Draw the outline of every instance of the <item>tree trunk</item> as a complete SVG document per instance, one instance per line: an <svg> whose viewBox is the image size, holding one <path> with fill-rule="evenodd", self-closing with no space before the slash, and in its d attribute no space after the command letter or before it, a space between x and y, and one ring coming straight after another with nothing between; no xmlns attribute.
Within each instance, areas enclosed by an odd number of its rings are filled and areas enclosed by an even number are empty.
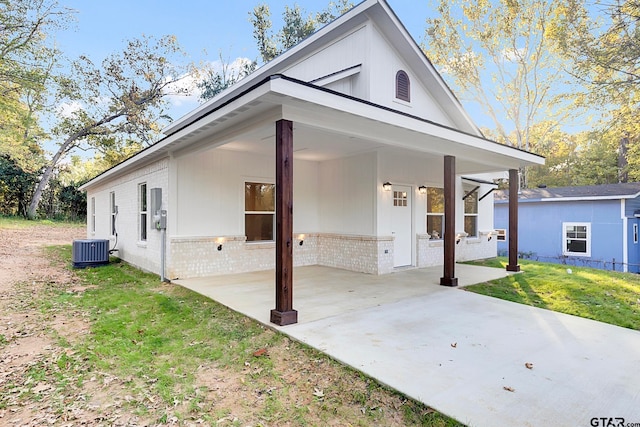
<svg viewBox="0 0 640 427"><path fill-rule="evenodd" d="M628 165L627 154L629 141L627 133L620 140L618 152L618 178L620 183L624 183L628 182Z"/></svg>
<svg viewBox="0 0 640 427"><path fill-rule="evenodd" d="M27 218L31 220L35 219L38 206L41 200L43 192L49 182L55 168L61 159L70 149L77 140L86 135L86 130L82 130L69 137L60 147L53 157L51 161L47 166L40 180L32 197L27 213Z"/></svg>
<svg viewBox="0 0 640 427"><path fill-rule="evenodd" d="M39 204L41 200L42 194L44 190L48 184L52 175L55 164L53 161L47 166L37 186L30 203L27 213L27 218L31 220L36 219L36 212Z"/></svg>

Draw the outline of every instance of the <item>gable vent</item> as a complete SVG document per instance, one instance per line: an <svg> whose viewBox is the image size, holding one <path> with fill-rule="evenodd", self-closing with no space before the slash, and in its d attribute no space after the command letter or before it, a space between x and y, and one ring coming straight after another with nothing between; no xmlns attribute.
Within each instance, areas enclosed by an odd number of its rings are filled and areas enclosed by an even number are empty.
<svg viewBox="0 0 640 427"><path fill-rule="evenodd" d="M399 70L396 75L396 98L410 103L410 81L408 76L406 72L402 70Z"/></svg>

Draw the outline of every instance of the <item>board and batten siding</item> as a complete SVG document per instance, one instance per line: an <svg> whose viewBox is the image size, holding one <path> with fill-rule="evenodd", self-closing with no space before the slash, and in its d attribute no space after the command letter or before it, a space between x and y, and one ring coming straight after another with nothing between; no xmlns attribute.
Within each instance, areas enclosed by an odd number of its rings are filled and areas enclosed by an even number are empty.
<svg viewBox="0 0 640 427"><path fill-rule="evenodd" d="M186 156L176 159L177 186L176 203L177 226L173 237L198 236L241 236L245 234L244 225L244 182L260 182L275 183L275 157L263 156L255 154L221 149L213 149L200 153ZM318 230L318 201L316 195L318 191L318 166L316 162L294 160L294 232L302 233Z"/></svg>

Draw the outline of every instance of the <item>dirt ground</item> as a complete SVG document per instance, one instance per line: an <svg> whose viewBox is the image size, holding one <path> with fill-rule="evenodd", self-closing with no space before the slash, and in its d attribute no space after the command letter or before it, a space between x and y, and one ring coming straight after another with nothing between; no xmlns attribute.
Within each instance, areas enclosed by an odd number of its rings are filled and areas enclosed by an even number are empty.
<svg viewBox="0 0 640 427"><path fill-rule="evenodd" d="M216 408L226 408L229 414L213 423L217 425L266 425L254 416L254 411L267 405L265 397L272 389L263 390L261 385L245 383L244 376L251 376L253 367L248 364L242 373L222 371L213 364L203 364L195 374L197 386L204 390L205 400L202 408L184 408L190 415L189 419L181 420L172 415L161 419L161 414L175 414L160 398L146 391L132 391L130 379L117 377L111 373L96 371L94 366L72 351L73 344L85 341L90 333L91 314L51 304L43 308L48 296L65 292L78 296L87 289L72 271L59 263L52 263L44 247L54 245L68 245L75 239L84 237L86 231L80 227L60 227L39 225L26 228L0 228L0 426L115 426L182 425L189 426L210 425L202 419L204 414L216 414ZM311 360L301 348L292 354L286 339L269 350L275 368L290 388L289 394L279 397L282 403L292 408L302 406L310 409L304 419L311 425L403 425L405 398L378 390L371 391L367 381L356 374L348 375L326 359ZM316 398L326 389L336 386L352 395L369 396L365 406L359 399L341 400L340 409L326 419L320 415L325 412L323 400ZM142 414L131 409L131 401L140 403L148 410ZM367 415L372 411L385 415L372 421ZM430 415L432 410L423 407L418 412ZM281 384L265 384L274 389ZM345 420L341 413L351 413Z"/></svg>
<svg viewBox="0 0 640 427"><path fill-rule="evenodd" d="M34 369L45 368L59 359L64 351L53 341L56 336L72 342L88 330L88 323L74 313L57 313L51 319L44 319L40 310L33 304L34 296L53 287L65 287L69 292L82 291L74 288L75 280L73 274L62 266L51 265L50 260L43 255L44 247L50 245L70 244L74 239L84 237L84 228L37 226L17 229L0 229L0 425L21 426L65 425L90 425L95 420L101 418L100 413L93 413L89 405L68 405L78 415L73 417L60 412L60 405L65 405L53 391L52 386L43 381L34 380ZM31 399L28 405L21 403L19 396L27 391L39 395L37 399ZM77 395L77 402L82 402L82 398Z"/></svg>

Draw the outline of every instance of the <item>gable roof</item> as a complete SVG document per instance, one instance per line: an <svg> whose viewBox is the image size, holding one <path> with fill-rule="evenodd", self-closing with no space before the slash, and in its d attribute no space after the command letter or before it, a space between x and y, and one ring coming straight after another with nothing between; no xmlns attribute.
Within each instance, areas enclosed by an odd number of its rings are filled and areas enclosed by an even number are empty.
<svg viewBox="0 0 640 427"><path fill-rule="evenodd" d="M163 133L168 136L188 126L269 76L279 74L286 75L286 70L312 52L322 48L363 23L372 20L413 69L417 71L416 75L422 80L424 87L428 87L440 106L461 131L479 136L483 135L441 76L409 33L385 0L364 0L345 13L258 69L248 76L234 84L204 104L164 128Z"/></svg>
<svg viewBox="0 0 640 427"><path fill-rule="evenodd" d="M632 199L640 196L640 182L634 182L630 183L622 183L598 185L548 188L542 188L524 189L519 192L519 200L525 202L553 202L572 201ZM509 190L501 190L495 192L495 203L504 203L508 202Z"/></svg>

